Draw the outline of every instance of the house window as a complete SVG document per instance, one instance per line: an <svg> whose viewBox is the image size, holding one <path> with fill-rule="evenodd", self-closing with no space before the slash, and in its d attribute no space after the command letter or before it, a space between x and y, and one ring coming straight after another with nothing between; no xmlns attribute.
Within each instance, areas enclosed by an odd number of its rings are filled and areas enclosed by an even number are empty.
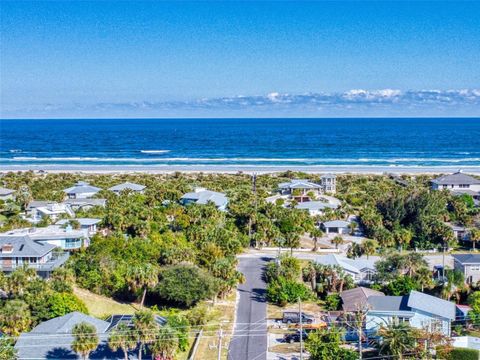
<svg viewBox="0 0 480 360"><path fill-rule="evenodd" d="M468 188L471 186L468 184L460 184L459 187L462 188Z"/></svg>

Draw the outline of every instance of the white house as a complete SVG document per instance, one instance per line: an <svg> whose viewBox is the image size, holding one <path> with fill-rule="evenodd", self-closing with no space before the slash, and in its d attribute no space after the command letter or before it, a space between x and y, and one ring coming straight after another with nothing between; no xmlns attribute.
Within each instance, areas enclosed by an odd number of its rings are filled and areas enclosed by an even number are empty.
<svg viewBox="0 0 480 360"><path fill-rule="evenodd" d="M369 310L366 317L366 330L375 330L383 326L387 325L395 321L406 321L413 327L419 329L423 329L430 332L440 332L446 336L450 336L451 330L451 322L455 320L456 314L456 308L454 303L426 294L416 291L412 291L409 295L401 296L370 296L367 301Z"/></svg>
<svg viewBox="0 0 480 360"><path fill-rule="evenodd" d="M480 198L480 180L475 178L460 171L452 174L442 176L432 180L431 183L431 188L434 190L439 190L446 189L453 192L457 194L465 193L473 196L476 198Z"/></svg>
<svg viewBox="0 0 480 360"><path fill-rule="evenodd" d="M79 181L73 186L69 188L63 190L66 194L69 199L83 199L92 197L101 190L100 188L93 186L92 186L88 183L83 181Z"/></svg>
<svg viewBox="0 0 480 360"><path fill-rule="evenodd" d="M196 187L193 192L187 193L181 197L180 201L183 205L187 205L192 203L201 204L206 204L210 202L214 203L216 207L220 210L225 210L228 203L228 199L225 194L218 192L208 190L204 188Z"/></svg>
<svg viewBox="0 0 480 360"><path fill-rule="evenodd" d="M368 283L372 281L374 276L376 272L375 266L375 262L373 260L360 258L352 259L342 256L335 254L330 254L326 255L315 257L315 261L320 264L326 265L337 266L341 267L346 273L352 277L355 283Z"/></svg>
<svg viewBox="0 0 480 360"><path fill-rule="evenodd" d="M308 211L310 216L322 215L327 208L331 209L333 210L338 208L338 204L332 204L327 202L317 201L305 201L307 202L302 202L297 204L295 207L297 209L304 210Z"/></svg>
<svg viewBox="0 0 480 360"><path fill-rule="evenodd" d="M131 191L135 193L143 193L146 187L146 186L138 184L127 182L113 186L108 189L118 195L123 191L127 190Z"/></svg>
<svg viewBox="0 0 480 360"><path fill-rule="evenodd" d="M34 201L29 204L27 209L27 213L29 214L31 221L35 223L45 218L50 218L53 222L63 215L74 218L75 214L71 207L67 204L52 202L38 201Z"/></svg>
<svg viewBox="0 0 480 360"><path fill-rule="evenodd" d="M351 232L350 227L351 222L350 221L340 220L333 220L331 221L327 221L322 223L321 226L323 230L324 230L326 234L335 233L342 235L340 234L348 234Z"/></svg>
<svg viewBox="0 0 480 360"><path fill-rule="evenodd" d="M87 233L90 237L96 234L98 230L97 226L101 221L101 219L93 218L75 218L77 219L72 219L80 224L80 229ZM61 225L59 226L65 227L69 225L70 221L69 219L62 219L57 222L56 225Z"/></svg>
<svg viewBox="0 0 480 360"><path fill-rule="evenodd" d="M326 174L321 176L321 181L322 189L324 193L335 193L336 191L336 176L333 174Z"/></svg>
<svg viewBox="0 0 480 360"><path fill-rule="evenodd" d="M0 187L0 200L6 201L9 200L13 200L14 198L14 196L15 190L2 187Z"/></svg>
<svg viewBox="0 0 480 360"><path fill-rule="evenodd" d="M83 230L74 230L70 227L64 228L58 225L51 225L46 227L32 228L24 228L11 230L0 235L6 241L9 237L13 238L18 237L24 237L39 244L49 244L64 250L74 250L89 246L88 245L90 240L88 234Z"/></svg>

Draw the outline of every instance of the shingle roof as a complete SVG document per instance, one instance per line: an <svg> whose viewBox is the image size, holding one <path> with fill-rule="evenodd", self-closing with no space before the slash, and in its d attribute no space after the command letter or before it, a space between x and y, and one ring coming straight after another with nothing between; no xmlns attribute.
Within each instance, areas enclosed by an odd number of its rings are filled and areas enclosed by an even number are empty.
<svg viewBox="0 0 480 360"><path fill-rule="evenodd" d="M48 320L41 323L31 330L31 333L46 333L51 334L55 333L60 334L71 333L74 326L79 323L83 322L87 322L95 326L98 333L102 333L106 331L110 325L110 323L79 312L73 312L66 315Z"/></svg>
<svg viewBox="0 0 480 360"><path fill-rule="evenodd" d="M454 259L462 264L480 264L480 254L454 254L452 255Z"/></svg>
<svg viewBox="0 0 480 360"><path fill-rule="evenodd" d="M2 187L0 187L0 196L4 196L12 194L16 191L15 190Z"/></svg>
<svg viewBox="0 0 480 360"><path fill-rule="evenodd" d="M411 311L410 307L408 306L408 302L409 296L370 296L367 302L370 310L375 311L397 312L398 311Z"/></svg>
<svg viewBox="0 0 480 360"><path fill-rule="evenodd" d="M449 301L444 300L437 297L426 294L416 291L412 291L408 298L408 306L412 308L416 309L439 316L445 318L452 320L455 320L456 311L455 308L455 304Z"/></svg>
<svg viewBox="0 0 480 360"><path fill-rule="evenodd" d="M0 248L0 258L9 257L41 257L47 254L52 251L55 247L54 245L46 243L40 243L32 240L26 235L0 235L0 247L7 244L11 244L13 247L13 251L10 253L2 253Z"/></svg>
<svg viewBox="0 0 480 360"><path fill-rule="evenodd" d="M70 194L91 193L95 193L101 190L100 188L90 185L88 183L80 181L81 182L78 182L73 186L63 190L65 193Z"/></svg>
<svg viewBox="0 0 480 360"><path fill-rule="evenodd" d="M366 304L368 299L373 296L380 297L385 296L382 292L367 288L363 287L358 287L353 289L344 291L340 294L343 302L342 306L344 311L356 311L362 309Z"/></svg>
<svg viewBox="0 0 480 360"><path fill-rule="evenodd" d="M318 189L322 188L322 186L304 179L295 179L288 182L281 183L277 186L282 189L286 188L289 189Z"/></svg>
<svg viewBox="0 0 480 360"><path fill-rule="evenodd" d="M350 222L342 220L331 220L333 221L329 221L323 222L323 226L327 228L333 227L340 228L345 228L349 226L350 224Z"/></svg>
<svg viewBox="0 0 480 360"><path fill-rule="evenodd" d="M201 190L187 193L183 195L181 199L186 200L191 200L198 204L206 204L209 202L213 202L218 208L227 204L228 200L225 194L208 190Z"/></svg>
<svg viewBox="0 0 480 360"><path fill-rule="evenodd" d="M432 180L431 182L440 185L454 185L467 184L469 185L480 184L480 180L473 177L465 174L459 171L455 173L447 175L442 176Z"/></svg>
<svg viewBox="0 0 480 360"><path fill-rule="evenodd" d="M138 184L127 182L120 184L110 187L108 190L116 192L119 192L125 190L139 191L143 191L146 187L146 186Z"/></svg>
<svg viewBox="0 0 480 360"><path fill-rule="evenodd" d="M339 206L336 204L331 204L326 202L316 201L308 201L306 202L302 202L296 205L295 208L305 210L323 210L327 208L335 209Z"/></svg>

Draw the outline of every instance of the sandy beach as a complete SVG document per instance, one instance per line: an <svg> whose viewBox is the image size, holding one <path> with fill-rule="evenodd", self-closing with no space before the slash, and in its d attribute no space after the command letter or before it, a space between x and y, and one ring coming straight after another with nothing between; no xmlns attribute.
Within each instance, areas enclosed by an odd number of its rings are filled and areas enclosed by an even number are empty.
<svg viewBox="0 0 480 360"><path fill-rule="evenodd" d="M179 172L192 173L236 173L240 172L247 173L274 173L288 171L311 173L359 174L382 174L386 173L401 174L430 174L451 173L459 170L459 166L370 166L362 165L308 166L297 166L231 165L40 165L5 165L0 169L0 173L22 171L43 171L53 173L71 172L92 173L149 173L158 174ZM466 173L480 175L480 167L476 166L462 167L461 170Z"/></svg>

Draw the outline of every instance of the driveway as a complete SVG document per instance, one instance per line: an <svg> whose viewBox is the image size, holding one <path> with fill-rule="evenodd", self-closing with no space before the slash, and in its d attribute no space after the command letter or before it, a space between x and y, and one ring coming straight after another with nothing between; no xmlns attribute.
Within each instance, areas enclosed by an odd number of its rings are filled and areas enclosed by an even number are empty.
<svg viewBox="0 0 480 360"><path fill-rule="evenodd" d="M239 258L239 265L238 270L244 274L245 278L245 283L238 286L238 301L236 311L236 322L234 331L234 335L229 345L228 360L266 360L267 356L267 322L266 285L262 277L264 266L274 257L268 256L256 257L243 256Z"/></svg>

